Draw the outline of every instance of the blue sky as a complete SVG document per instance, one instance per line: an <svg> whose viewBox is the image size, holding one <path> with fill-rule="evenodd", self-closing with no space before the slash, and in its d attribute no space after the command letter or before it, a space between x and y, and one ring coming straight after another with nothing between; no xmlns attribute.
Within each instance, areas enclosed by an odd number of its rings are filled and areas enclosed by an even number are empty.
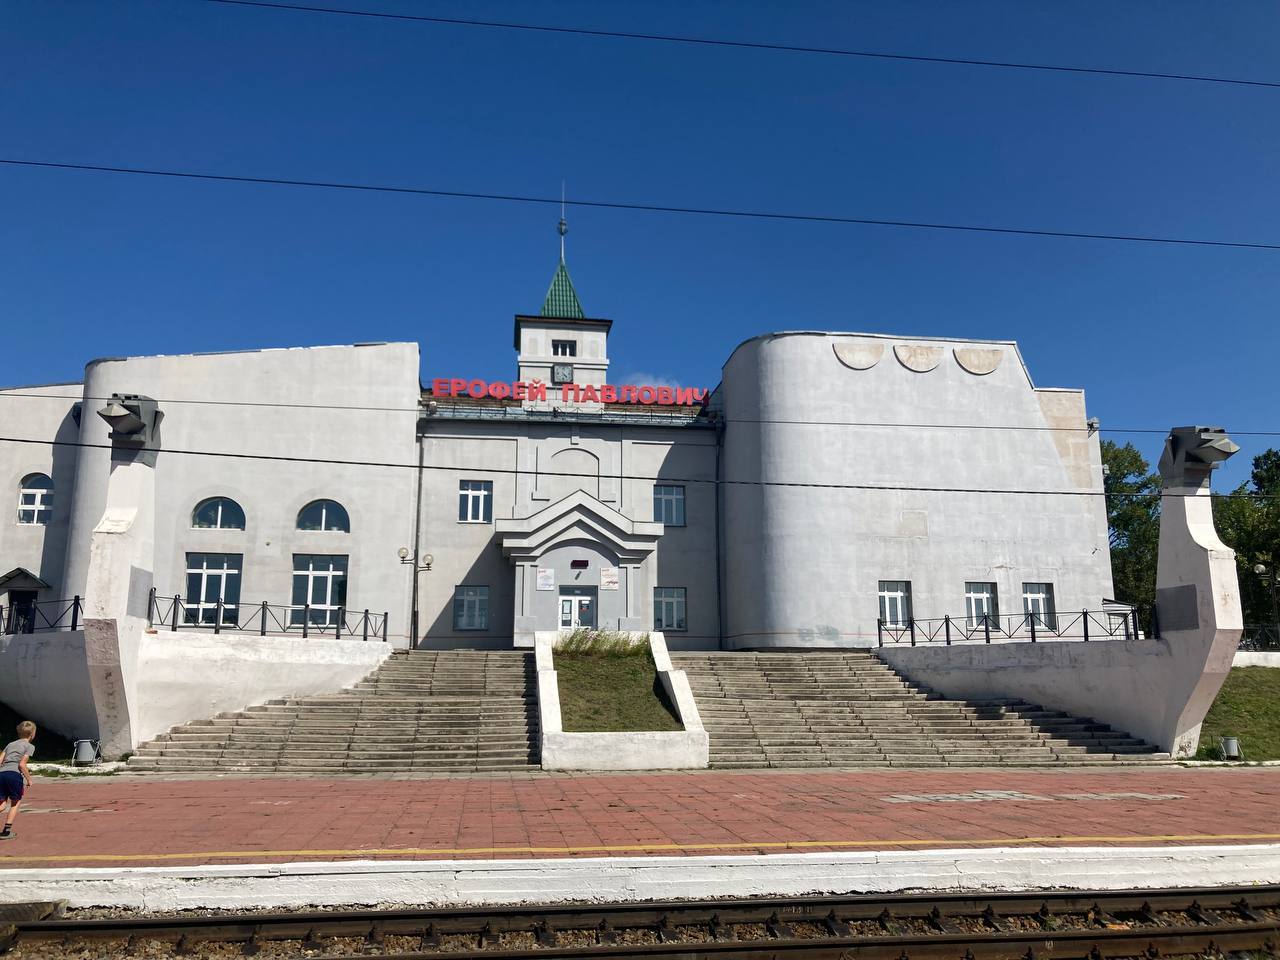
<svg viewBox="0 0 1280 960"><path fill-rule="evenodd" d="M0 38L0 156L552 196L566 179L571 197L1101 232L1280 242L1280 90L800 55L358 19L177 0L5 0ZM1280 253L572 210L567 259L588 315L614 318L613 371L711 387L734 344L765 330L811 328L1017 339L1038 385L1082 387L1105 428L1215 422L1239 431L1280 430L1277 372ZM424 375L510 376L510 316L538 309L556 263L555 209L545 207L0 167L0 385L75 380L93 356L383 340L421 341ZM970 57L1280 80L1280 8L1271 3L812 2L342 2L356 8ZM1238 483L1267 440L1246 437L1224 480ZM1160 440L1134 437L1154 457Z"/></svg>

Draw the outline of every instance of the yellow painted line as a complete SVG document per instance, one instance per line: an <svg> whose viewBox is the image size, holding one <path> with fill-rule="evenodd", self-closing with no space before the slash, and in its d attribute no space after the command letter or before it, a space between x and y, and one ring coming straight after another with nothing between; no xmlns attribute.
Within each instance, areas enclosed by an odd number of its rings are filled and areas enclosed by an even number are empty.
<svg viewBox="0 0 1280 960"><path fill-rule="evenodd" d="M0 862L138 862L299 857L359 857L414 856L432 858L455 856L531 854L567 855L589 853L617 853L709 851L751 849L793 850L818 848L953 847L1107 843L1194 843L1236 841L1280 841L1280 833L1251 833L1247 834L1217 834L1098 836L1058 836L979 839L815 840L714 843L668 843L617 845L473 847L465 848L378 848L177 852L128 854L74 854L35 856L0 856Z"/></svg>

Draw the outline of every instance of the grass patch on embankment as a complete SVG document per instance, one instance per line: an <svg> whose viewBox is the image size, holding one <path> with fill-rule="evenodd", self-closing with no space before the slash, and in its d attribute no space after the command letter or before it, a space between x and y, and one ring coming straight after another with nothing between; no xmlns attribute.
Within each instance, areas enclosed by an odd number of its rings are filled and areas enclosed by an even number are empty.
<svg viewBox="0 0 1280 960"><path fill-rule="evenodd" d="M667 703L657 678L657 673L647 642L632 643L625 636L601 631L576 631L563 640L553 656L559 690L563 728L567 732L680 731L683 726Z"/></svg>
<svg viewBox="0 0 1280 960"><path fill-rule="evenodd" d="M1202 727L1197 759L1220 759L1219 738L1223 736L1238 737L1245 761L1280 760L1280 669L1259 666L1233 668L1208 713Z"/></svg>

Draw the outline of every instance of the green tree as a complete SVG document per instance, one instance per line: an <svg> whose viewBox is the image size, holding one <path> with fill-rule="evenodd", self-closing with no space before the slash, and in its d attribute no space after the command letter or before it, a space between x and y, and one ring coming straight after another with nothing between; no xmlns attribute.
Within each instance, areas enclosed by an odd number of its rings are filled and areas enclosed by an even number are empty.
<svg viewBox="0 0 1280 960"><path fill-rule="evenodd" d="M1253 459L1251 479L1256 492L1270 496L1280 495L1280 450L1268 449Z"/></svg>
<svg viewBox="0 0 1280 960"><path fill-rule="evenodd" d="M1269 449L1253 459L1251 480L1237 487L1229 496L1214 496L1214 520L1223 542L1235 549L1245 624L1270 624L1274 618L1270 589L1253 568L1260 563L1273 573L1280 562L1280 498L1280 484L1280 451Z"/></svg>
<svg viewBox="0 0 1280 960"><path fill-rule="evenodd" d="M1159 534L1160 480L1140 452L1129 442L1122 446L1105 439L1101 446L1102 458L1106 473L1104 480L1109 530L1115 599L1147 608L1154 603Z"/></svg>

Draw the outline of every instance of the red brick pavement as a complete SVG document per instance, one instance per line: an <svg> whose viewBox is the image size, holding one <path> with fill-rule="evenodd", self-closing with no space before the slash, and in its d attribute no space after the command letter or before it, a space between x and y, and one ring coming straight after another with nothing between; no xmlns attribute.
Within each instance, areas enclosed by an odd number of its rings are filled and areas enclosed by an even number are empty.
<svg viewBox="0 0 1280 960"><path fill-rule="evenodd" d="M17 838L0 846L0 868L269 862L314 859L417 859L734 854L1019 845L1103 845L1280 842L1280 769L1127 769L1080 771L982 770L978 771L770 772L398 779L234 778L176 780L124 777L36 781L17 823Z"/></svg>

